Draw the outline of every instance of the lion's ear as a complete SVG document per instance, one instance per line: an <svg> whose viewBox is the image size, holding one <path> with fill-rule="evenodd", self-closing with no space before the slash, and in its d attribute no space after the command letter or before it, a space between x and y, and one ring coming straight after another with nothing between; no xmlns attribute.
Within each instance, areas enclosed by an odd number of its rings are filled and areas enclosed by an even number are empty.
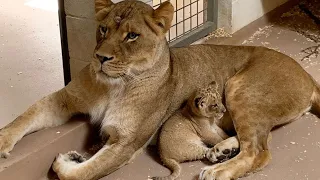
<svg viewBox="0 0 320 180"><path fill-rule="evenodd" d="M111 0L95 0L95 12L97 13L103 9L108 7L114 4Z"/></svg>
<svg viewBox="0 0 320 180"><path fill-rule="evenodd" d="M153 15L153 17L157 24L161 28L162 28L164 33L165 33L170 29L172 20L173 19L174 9L173 5L168 1L167 1L163 3L158 7L158 8L154 10Z"/></svg>
<svg viewBox="0 0 320 180"><path fill-rule="evenodd" d="M95 0L95 5L96 19L99 21L103 20L106 17L113 7L114 3L110 0Z"/></svg>

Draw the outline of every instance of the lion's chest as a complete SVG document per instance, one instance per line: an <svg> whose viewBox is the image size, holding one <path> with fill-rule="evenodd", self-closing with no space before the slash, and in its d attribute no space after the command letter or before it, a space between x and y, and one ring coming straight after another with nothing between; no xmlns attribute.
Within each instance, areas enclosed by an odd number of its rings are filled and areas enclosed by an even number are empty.
<svg viewBox="0 0 320 180"><path fill-rule="evenodd" d="M134 116L132 112L133 107L130 107L130 103L127 102L125 96L113 96L112 98L104 99L99 100L92 108L90 112L91 118L91 122L94 124L101 124L101 127L104 128L108 126L117 128L130 127L130 125L126 125Z"/></svg>

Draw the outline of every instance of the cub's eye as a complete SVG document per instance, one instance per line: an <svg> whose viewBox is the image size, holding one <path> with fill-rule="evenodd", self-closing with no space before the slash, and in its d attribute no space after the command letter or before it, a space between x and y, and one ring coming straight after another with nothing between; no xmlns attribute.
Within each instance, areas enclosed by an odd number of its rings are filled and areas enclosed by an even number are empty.
<svg viewBox="0 0 320 180"><path fill-rule="evenodd" d="M216 104L212 105L210 105L209 108L213 108L211 109L216 108L219 106Z"/></svg>
<svg viewBox="0 0 320 180"><path fill-rule="evenodd" d="M108 29L107 27L101 26L100 27L100 32L103 37L106 33L107 33Z"/></svg>
<svg viewBox="0 0 320 180"><path fill-rule="evenodd" d="M129 32L126 37L126 38L128 41L128 42L136 40L139 36L141 34L137 34L133 32Z"/></svg>

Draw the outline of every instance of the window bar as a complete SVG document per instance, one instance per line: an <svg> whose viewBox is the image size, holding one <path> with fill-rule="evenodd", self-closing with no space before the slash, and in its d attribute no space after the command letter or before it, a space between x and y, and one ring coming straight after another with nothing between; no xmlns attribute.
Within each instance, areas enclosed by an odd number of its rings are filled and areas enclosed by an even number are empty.
<svg viewBox="0 0 320 180"><path fill-rule="evenodd" d="M188 6L196 3L196 1L195 1L193 3L192 1L189 5L188 3ZM176 10L182 10L184 8L182 7L178 9ZM185 7L186 7L186 6L185 5Z"/></svg>
<svg viewBox="0 0 320 180"><path fill-rule="evenodd" d="M208 4L208 2L205 3L204 1L203 4L204 2L203 7L203 12L204 10L203 15L203 23L205 23L207 18L205 17L209 14L207 12L207 8L208 7L204 6Z"/></svg>
<svg viewBox="0 0 320 180"><path fill-rule="evenodd" d="M190 19L198 15L196 14L193 15L185 19L186 20ZM179 21L177 24L179 24L183 23L183 21ZM205 11L203 10L201 11L199 11L199 13L203 13ZM176 26L176 24L172 24L174 25L170 26L172 27ZM191 29L197 28L195 27Z"/></svg>
<svg viewBox="0 0 320 180"><path fill-rule="evenodd" d="M191 3L189 7L190 11L190 17L192 17L192 5ZM192 18L190 18L190 22L189 27L190 25L190 31L192 28Z"/></svg>
<svg viewBox="0 0 320 180"><path fill-rule="evenodd" d="M183 16L183 34L185 34L185 0L183 0L183 10L182 8Z"/></svg>
<svg viewBox="0 0 320 180"><path fill-rule="evenodd" d="M177 38L178 34L178 23L177 25L178 19L178 9L177 11L178 7L178 0L176 0L176 37L174 38Z"/></svg>
<svg viewBox="0 0 320 180"><path fill-rule="evenodd" d="M197 28L199 25L198 19L199 11L198 6L199 0L197 0L197 18L196 16L197 20L196 23L197 21Z"/></svg>

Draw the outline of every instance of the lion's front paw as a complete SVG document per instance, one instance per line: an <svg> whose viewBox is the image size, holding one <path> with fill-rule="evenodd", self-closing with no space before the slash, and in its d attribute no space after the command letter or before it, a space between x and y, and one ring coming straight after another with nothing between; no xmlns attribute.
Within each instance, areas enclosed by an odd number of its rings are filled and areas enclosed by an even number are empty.
<svg viewBox="0 0 320 180"><path fill-rule="evenodd" d="M7 133L0 131L0 157L2 158L6 158L10 155L9 153L13 148L16 142L17 141L14 141L12 137Z"/></svg>
<svg viewBox="0 0 320 180"><path fill-rule="evenodd" d="M75 151L71 151L66 154L68 155L70 160L78 163L82 163L82 162L86 161L86 158L77 152Z"/></svg>
<svg viewBox="0 0 320 180"><path fill-rule="evenodd" d="M57 174L60 180L77 180L77 171L78 165L86 160L83 156L75 151L72 151L65 154L60 154L58 155L53 163L52 167L53 169Z"/></svg>
<svg viewBox="0 0 320 180"><path fill-rule="evenodd" d="M231 176L231 173L224 169L222 164L215 164L217 165L205 167L201 172L199 176L199 180L230 180L233 179L229 176Z"/></svg>

